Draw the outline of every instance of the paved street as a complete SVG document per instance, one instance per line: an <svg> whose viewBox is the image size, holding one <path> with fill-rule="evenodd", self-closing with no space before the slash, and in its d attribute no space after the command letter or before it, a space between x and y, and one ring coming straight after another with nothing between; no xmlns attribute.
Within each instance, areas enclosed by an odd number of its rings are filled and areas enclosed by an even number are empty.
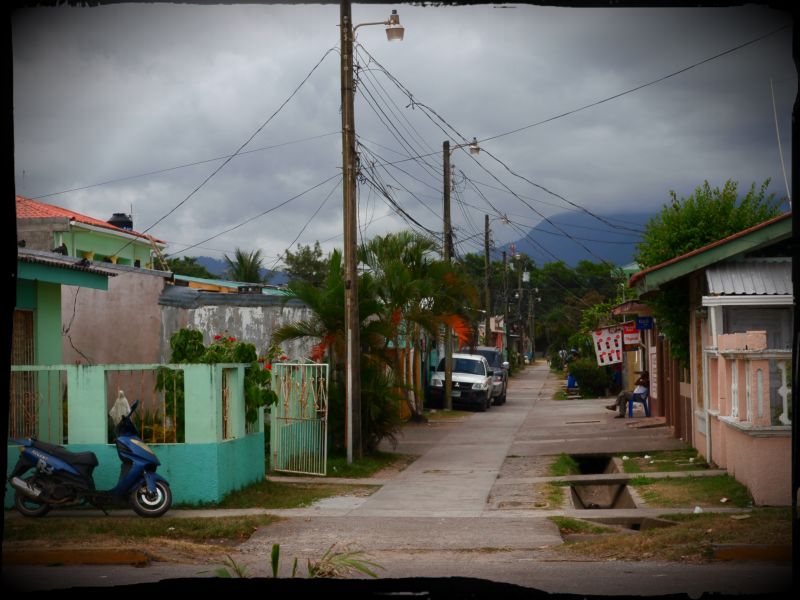
<svg viewBox="0 0 800 600"><path fill-rule="evenodd" d="M271 545L280 543L283 575L287 577L294 556L304 570L307 559L318 559L333 543L364 551L385 569L379 572L382 578L470 577L513 584L552 593L591 595L642 595L689 594L694 598L707 591L728 594L778 593L788 588L791 581L791 565L759 562L686 565L671 563L604 561L573 562L555 555L551 548L563 543L556 527L546 516L559 515L622 517L654 515L661 511L646 508L578 510L569 502L556 507L536 495L536 484L549 480L544 456L562 453L597 454L678 448L684 444L670 437L665 427L632 428L629 419L613 419L614 413L603 408L608 400L551 401L559 382L549 377L546 365L538 363L511 380L507 404L461 418L407 426L394 451L421 456L406 469L387 481L370 497L331 498L306 509L268 511L285 518L259 531L233 555L253 576L268 576ZM149 582L176 577L209 577L214 566L152 564L147 567L12 567L4 572L29 589ZM172 511L171 516L207 514L212 511ZM215 511L221 513L267 511Z"/></svg>

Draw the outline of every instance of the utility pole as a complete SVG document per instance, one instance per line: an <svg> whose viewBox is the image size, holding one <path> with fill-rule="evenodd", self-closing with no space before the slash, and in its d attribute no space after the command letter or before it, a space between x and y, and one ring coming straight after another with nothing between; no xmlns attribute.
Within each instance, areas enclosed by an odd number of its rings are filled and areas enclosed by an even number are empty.
<svg viewBox="0 0 800 600"><path fill-rule="evenodd" d="M362 458L361 429L360 365L360 341L358 299L358 277L356 259L357 225L356 192L356 166L354 111L353 44L353 29L350 0L340 0L341 84L343 176L344 255L345 271L345 311L346 355L345 359L346 411L347 416L346 429L347 463L352 463L353 459Z"/></svg>
<svg viewBox="0 0 800 600"><path fill-rule="evenodd" d="M524 352L524 334L525 330L523 323L522 315L521 311L523 295L522 280L522 259L520 253L517 257L518 283L517 293L518 293L517 321L518 337L517 343L518 353L518 360L522 361Z"/></svg>
<svg viewBox="0 0 800 600"><path fill-rule="evenodd" d="M535 339L535 302L540 301L538 294L539 290L538 287L531 288L531 293L529 306L530 322L530 331L532 350L532 362L534 362L536 354Z"/></svg>
<svg viewBox="0 0 800 600"><path fill-rule="evenodd" d="M527 318L529 329L529 337L531 344L531 365L535 360L535 345L533 337L533 329L532 310L534 298L529 296L528 313L528 320Z"/></svg>
<svg viewBox="0 0 800 600"><path fill-rule="evenodd" d="M509 338L508 315L508 302L509 298L508 289L508 267L506 250L502 252L504 271L504 343L505 359L510 362L510 355L508 351L510 341Z"/></svg>
<svg viewBox="0 0 800 600"><path fill-rule="evenodd" d="M451 261L451 249L452 237L450 213L450 144L446 139L443 143L443 170L444 174L443 201L444 229L443 235L444 251L444 260L449 265ZM450 326L445 323L445 371L444 394L444 409L448 410L452 410L452 336Z"/></svg>
<svg viewBox="0 0 800 600"><path fill-rule="evenodd" d="M486 311L485 316L485 341L486 345L491 345L491 332L490 327L492 306L491 299L491 279L490 242L489 214L485 214L485 238L484 242L485 258L485 307Z"/></svg>

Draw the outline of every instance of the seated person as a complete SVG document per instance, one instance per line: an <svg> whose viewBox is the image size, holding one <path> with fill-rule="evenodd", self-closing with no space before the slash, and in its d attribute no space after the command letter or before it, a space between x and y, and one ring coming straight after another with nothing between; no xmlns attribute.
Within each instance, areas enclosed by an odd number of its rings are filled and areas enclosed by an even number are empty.
<svg viewBox="0 0 800 600"><path fill-rule="evenodd" d="M633 392L623 391L618 395L616 403L605 407L609 410L617 410L618 414L614 418L624 418L626 410L629 400L633 399L635 401L639 398L649 393L649 372L645 370L640 372L640 377L636 380Z"/></svg>

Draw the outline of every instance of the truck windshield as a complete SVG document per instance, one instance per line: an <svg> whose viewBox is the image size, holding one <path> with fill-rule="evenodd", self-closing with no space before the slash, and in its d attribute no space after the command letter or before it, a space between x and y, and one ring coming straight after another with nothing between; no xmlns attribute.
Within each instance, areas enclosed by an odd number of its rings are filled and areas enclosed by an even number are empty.
<svg viewBox="0 0 800 600"><path fill-rule="evenodd" d="M460 359L452 359L452 372L481 375L485 376L486 372L482 362L478 360ZM441 359L437 370L440 372L444 372L445 368L445 359Z"/></svg>

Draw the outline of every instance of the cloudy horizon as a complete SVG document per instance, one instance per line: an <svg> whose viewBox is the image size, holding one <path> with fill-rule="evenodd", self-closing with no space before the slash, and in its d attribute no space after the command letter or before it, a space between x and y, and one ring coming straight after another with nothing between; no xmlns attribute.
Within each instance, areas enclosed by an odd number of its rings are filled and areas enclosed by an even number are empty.
<svg viewBox="0 0 800 600"><path fill-rule="evenodd" d="M770 192L786 197L775 123L776 116L787 177L791 167L791 110L797 91L790 15L765 7L581 9L524 5L423 6L353 4L354 23L384 21L395 7L405 28L404 42L388 43L380 26L358 28L356 128L360 143L359 225L362 238L406 228L439 232L442 226L442 141L460 144L477 137L483 150L475 160L462 150L454 150L452 213L459 254L481 251L484 214L490 214L496 252L550 215L583 209L596 214L658 212L672 190L685 197L706 180L720 188L728 178L739 182L740 193L770 178ZM20 9L12 15L16 193L106 220L115 212L133 213L135 228L167 241L170 256L221 256L239 249L264 251L264 266L279 268L284 250L320 241L326 252L341 246L342 218L338 5L228 5L116 4L95 7L44 7ZM571 239L546 236L536 262L548 262ZM552 118L692 67L663 81L559 118ZM636 242L636 233L618 229L619 241ZM210 176L257 131L241 153ZM587 259L603 258L603 244L597 244ZM754 42L702 64L698 63L762 37ZM382 194L386 192L405 214L400 214Z"/></svg>

